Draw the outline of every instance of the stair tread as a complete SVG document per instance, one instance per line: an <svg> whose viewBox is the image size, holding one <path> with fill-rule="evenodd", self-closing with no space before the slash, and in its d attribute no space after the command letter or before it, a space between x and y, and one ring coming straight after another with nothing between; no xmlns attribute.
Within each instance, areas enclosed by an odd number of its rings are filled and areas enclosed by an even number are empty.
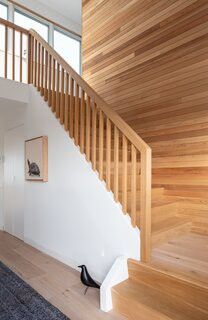
<svg viewBox="0 0 208 320"><path fill-rule="evenodd" d="M137 304L142 304L147 308L160 314L168 317L170 317L166 319L183 320L207 320L208 314L196 307L184 302L183 300L179 298L160 291L141 282L129 279L115 286L112 290L116 293L123 297L126 301L130 300ZM153 317L148 319L155 319Z"/></svg>

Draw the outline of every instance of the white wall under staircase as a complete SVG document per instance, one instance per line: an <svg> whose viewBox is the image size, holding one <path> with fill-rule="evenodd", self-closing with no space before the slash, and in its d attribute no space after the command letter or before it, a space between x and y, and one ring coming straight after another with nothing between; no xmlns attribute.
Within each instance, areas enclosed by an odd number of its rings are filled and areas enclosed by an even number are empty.
<svg viewBox="0 0 208 320"><path fill-rule="evenodd" d="M74 267L80 264L86 264L91 272L98 281L102 281L116 258L121 255L138 259L140 247L138 229L133 229L127 216L123 215L119 205L115 203L112 194L106 191L104 184L98 179L97 174L92 171L91 166L70 139L35 88L28 86L29 94L29 102L24 115L25 139L29 139L42 135L47 135L49 140L49 183L25 182L24 217L24 235L25 241L45 252ZM21 87L20 83L15 84ZM0 98L2 93L0 88Z"/></svg>

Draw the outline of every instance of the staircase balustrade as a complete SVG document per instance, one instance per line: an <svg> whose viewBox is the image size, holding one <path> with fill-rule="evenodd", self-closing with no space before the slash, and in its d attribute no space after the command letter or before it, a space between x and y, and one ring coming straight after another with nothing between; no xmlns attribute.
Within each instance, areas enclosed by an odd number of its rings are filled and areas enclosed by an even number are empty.
<svg viewBox="0 0 208 320"><path fill-rule="evenodd" d="M62 57L34 30L26 30L5 20L0 19L0 38L3 38L4 47L0 54L0 62L4 69L2 77L34 85L48 104L52 111L79 148L81 153L85 154L87 161L92 162L92 169L98 172L100 180L105 180L107 191L112 191L116 202L120 202L125 215L129 213L133 227L139 226L141 238L141 261L146 262L150 261L151 244L151 149L134 131L84 80L80 75L76 73Z"/></svg>

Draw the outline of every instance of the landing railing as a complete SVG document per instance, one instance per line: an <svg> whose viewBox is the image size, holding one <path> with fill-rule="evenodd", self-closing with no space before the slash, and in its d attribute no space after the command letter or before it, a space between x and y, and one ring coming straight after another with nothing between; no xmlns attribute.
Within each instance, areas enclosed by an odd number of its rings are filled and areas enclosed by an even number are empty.
<svg viewBox="0 0 208 320"><path fill-rule="evenodd" d="M113 192L115 200L120 202L124 213L129 213L132 225L140 227L141 237L141 260L145 262L149 261L151 249L151 149L128 125L121 117L108 106L105 102L64 60L40 35L33 30L28 31L0 18L0 65L0 76L14 80L34 85L47 102L49 106L74 141L76 145L80 147L80 151L86 155L86 159L92 163L92 169L98 172L100 180L104 180L108 190Z"/></svg>

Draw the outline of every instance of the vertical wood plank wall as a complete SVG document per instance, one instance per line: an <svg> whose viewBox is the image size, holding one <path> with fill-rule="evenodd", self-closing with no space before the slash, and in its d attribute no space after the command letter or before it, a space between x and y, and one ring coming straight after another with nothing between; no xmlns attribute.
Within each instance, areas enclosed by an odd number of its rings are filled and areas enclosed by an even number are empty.
<svg viewBox="0 0 208 320"><path fill-rule="evenodd" d="M88 82L130 125L152 148L153 154L153 184L167 187L166 192L170 194L197 197L201 196L202 192L208 197L208 1L200 0L144 0L83 0L83 76Z"/></svg>

